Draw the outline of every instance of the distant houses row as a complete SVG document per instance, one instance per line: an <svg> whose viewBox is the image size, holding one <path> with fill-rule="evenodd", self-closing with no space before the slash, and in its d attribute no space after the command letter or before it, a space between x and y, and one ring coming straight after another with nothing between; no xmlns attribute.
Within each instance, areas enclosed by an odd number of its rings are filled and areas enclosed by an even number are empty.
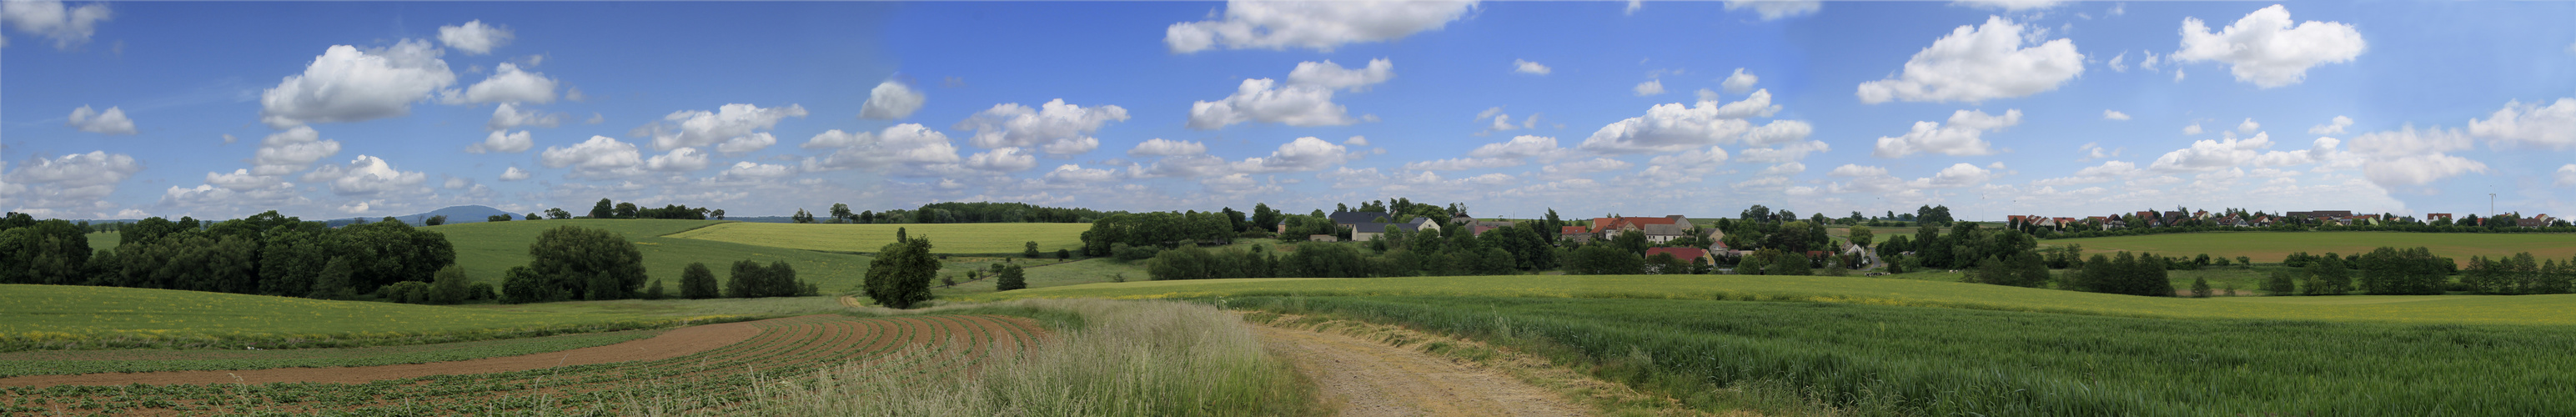
<svg viewBox="0 0 2576 417"><path fill-rule="evenodd" d="M2197 224L2226 227L2267 227L2286 222L2302 224L2331 224L2345 226L2451 222L2455 219L2451 213L2430 213L2420 220L2413 217L2390 214L2357 214L2348 210L2292 211L2280 215L2223 213L2214 215L2204 210L2187 213L2180 211L2144 211L2082 218L2021 215L2007 216L2007 224L2014 227L2028 226L2064 230L2103 230L2136 227L2171 227ZM2559 221L2545 213L2515 220L2514 227L2547 228ZM2486 226L2487 218L2478 218L2473 226Z"/></svg>

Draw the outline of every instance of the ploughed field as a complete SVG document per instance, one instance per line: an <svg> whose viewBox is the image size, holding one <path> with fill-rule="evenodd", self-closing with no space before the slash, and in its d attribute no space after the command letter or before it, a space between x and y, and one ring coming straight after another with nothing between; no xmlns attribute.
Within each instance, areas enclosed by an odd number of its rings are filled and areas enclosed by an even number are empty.
<svg viewBox="0 0 2576 417"><path fill-rule="evenodd" d="M1050 256L1059 249L1077 250L1081 247L1080 235L1091 227L1086 223L970 223L948 224L801 224L728 222L675 233L668 237L804 250L853 253L875 253L894 241L899 228L910 237L931 239L934 253L951 254L1021 254L1027 242L1037 242L1039 250Z"/></svg>
<svg viewBox="0 0 2576 417"><path fill-rule="evenodd" d="M2088 254L2106 254L2124 251L2186 257L2202 254L2225 258L2247 257L2258 263L2280 262L2293 251L2320 255L2330 252L2345 255L2368 252L2380 247L2412 248L2426 246L2433 254L2464 262L2474 255L2495 258L2528 251L2539 258L2564 260L2576 255L2576 235L2531 233L2424 233L2402 232L2205 232L2048 240L2039 241L2043 246L2081 245Z"/></svg>
<svg viewBox="0 0 2576 417"><path fill-rule="evenodd" d="M945 359L986 349L1019 349L1035 343L1043 334L1036 322L1026 318L979 315L933 315L865 318L837 315L808 316L678 329L672 334L720 326L741 327L736 343L710 343L723 329L697 331L696 348L656 337L580 350L453 362L349 368L281 368L262 371L195 371L97 375L39 376L0 379L0 414L140 414L227 415L269 413L344 413L373 415L490 414L579 414L732 413L753 412L779 387L810 382L818 369L880 360L910 347L930 345L943 354L890 356L913 363L893 364L926 379L964 371L967 364ZM639 355L645 359L584 364L569 358L624 355ZM548 364L558 354L571 363L558 366ZM131 385L121 381L155 381L163 384Z"/></svg>

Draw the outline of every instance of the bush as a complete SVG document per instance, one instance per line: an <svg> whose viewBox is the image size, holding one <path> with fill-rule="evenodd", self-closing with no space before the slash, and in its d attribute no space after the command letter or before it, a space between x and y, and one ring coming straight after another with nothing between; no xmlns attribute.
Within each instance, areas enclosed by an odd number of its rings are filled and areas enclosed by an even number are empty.
<svg viewBox="0 0 2576 417"><path fill-rule="evenodd" d="M1064 249L1060 249L1055 253L1056 257L1060 260L1069 260L1071 256L1071 251Z"/></svg>
<svg viewBox="0 0 2576 417"><path fill-rule="evenodd" d="M1644 273L1646 264L1644 259L1633 252L1620 249L1604 244L1587 245L1572 252L1566 265L1566 273L1573 275L1631 275Z"/></svg>
<svg viewBox="0 0 2576 417"><path fill-rule="evenodd" d="M1041 252L1039 251L1037 242L1032 241L1028 241L1022 254L1024 258L1035 259L1041 257Z"/></svg>
<svg viewBox="0 0 2576 417"><path fill-rule="evenodd" d="M528 249L532 259L527 266L533 275L542 279L545 284L561 290L543 293L553 295L545 299L518 302L561 301L577 296L590 300L628 299L641 289L646 278L640 252L633 243L616 233L598 229L564 226L545 231Z"/></svg>
<svg viewBox="0 0 2576 417"><path fill-rule="evenodd" d="M997 291L1006 291L1027 288L1023 269L1019 266L1014 265L1005 268L999 275L996 280L996 285Z"/></svg>
<svg viewBox="0 0 2576 417"><path fill-rule="evenodd" d="M688 299L709 299L722 297L717 281L711 270L702 263L691 263L684 270L680 286L681 297Z"/></svg>
<svg viewBox="0 0 2576 417"><path fill-rule="evenodd" d="M391 302L411 304L424 304L428 301L429 284L416 281L405 281L382 287L377 294L386 301Z"/></svg>
<svg viewBox="0 0 2576 417"><path fill-rule="evenodd" d="M733 264L731 280L727 284L727 295L736 298L757 298L814 295L816 291L813 286L799 281L793 268L783 261L775 261L765 267L755 261L743 260Z"/></svg>
<svg viewBox="0 0 2576 417"><path fill-rule="evenodd" d="M433 304L449 305L478 300L484 297L474 293L469 279L460 267L450 266L441 269L434 274L434 280L429 286L427 297L427 302Z"/></svg>
<svg viewBox="0 0 2576 417"><path fill-rule="evenodd" d="M659 300L667 298L664 284L662 280L656 279L649 284L644 294L643 298L649 300Z"/></svg>
<svg viewBox="0 0 2576 417"><path fill-rule="evenodd" d="M1122 243L1111 245L1114 258L1123 262L1132 262L1152 258L1162 252L1162 248L1154 246L1131 246Z"/></svg>

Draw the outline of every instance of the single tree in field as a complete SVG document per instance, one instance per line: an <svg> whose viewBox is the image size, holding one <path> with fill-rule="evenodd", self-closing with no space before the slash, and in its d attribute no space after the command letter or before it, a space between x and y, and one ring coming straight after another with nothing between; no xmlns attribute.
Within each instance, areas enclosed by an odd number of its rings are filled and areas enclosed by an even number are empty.
<svg viewBox="0 0 2576 417"><path fill-rule="evenodd" d="M846 203L834 203L829 212L831 219L831 223L845 223L853 221L857 218Z"/></svg>
<svg viewBox="0 0 2576 417"><path fill-rule="evenodd" d="M702 263L693 262L685 268L681 279L680 288L681 297L689 299L708 299L721 297L717 280L709 268Z"/></svg>
<svg viewBox="0 0 2576 417"><path fill-rule="evenodd" d="M524 220L539 220L542 218L536 213L531 212L524 215Z"/></svg>
<svg viewBox="0 0 2576 417"><path fill-rule="evenodd" d="M791 216L791 220L795 223L804 224L814 223L814 216L809 212L800 208L796 213Z"/></svg>
<svg viewBox="0 0 2576 417"><path fill-rule="evenodd" d="M614 204L611 199L604 198L595 204L588 214L590 218L599 219L611 218L615 216L615 211Z"/></svg>
<svg viewBox="0 0 2576 417"><path fill-rule="evenodd" d="M1849 238L1852 243L1863 248L1867 248L1872 246L1874 239L1874 232L1870 227L1863 225L1858 226L1854 226L1849 229Z"/></svg>
<svg viewBox="0 0 2576 417"><path fill-rule="evenodd" d="M629 219L637 219L641 208L630 202L620 202L615 206L614 213L614 218Z"/></svg>
<svg viewBox="0 0 2576 417"><path fill-rule="evenodd" d="M1039 251L1037 242L1031 241L1026 242L1023 254L1025 258L1035 259L1041 256L1041 252Z"/></svg>
<svg viewBox="0 0 2576 417"><path fill-rule="evenodd" d="M549 219L561 220L571 218L570 213L560 208L549 208L546 212Z"/></svg>
<svg viewBox="0 0 2576 417"><path fill-rule="evenodd" d="M2212 289L2207 282L2205 278L2196 278L2191 288L2194 297L2201 298L2207 298L2212 296Z"/></svg>
<svg viewBox="0 0 2576 417"><path fill-rule="evenodd" d="M529 247L530 261L527 265L530 274L541 281L542 290L522 294L569 298L577 297L590 300L607 300L627 298L641 290L646 278L641 252L634 244L615 232L571 226L562 226L545 231ZM562 299L545 300L522 300L518 302L562 301Z"/></svg>
<svg viewBox="0 0 2576 417"><path fill-rule="evenodd" d="M999 274L996 280L997 291L1006 291L1026 288L1025 275L1022 267L1016 265L1012 265L1004 268Z"/></svg>
<svg viewBox="0 0 2576 417"><path fill-rule="evenodd" d="M424 226L437 226L442 225L447 222L447 217L443 215L439 215L430 217L424 220Z"/></svg>
<svg viewBox="0 0 2576 417"><path fill-rule="evenodd" d="M932 246L927 237L917 239L906 237L899 228L899 241L883 246L865 274L864 285L867 295L881 306L902 309L913 308L932 298L930 283L937 275L941 262L930 253Z"/></svg>
<svg viewBox="0 0 2576 417"><path fill-rule="evenodd" d="M725 210L721 209L715 209L710 212L710 214L713 218L717 220L723 220L726 214Z"/></svg>

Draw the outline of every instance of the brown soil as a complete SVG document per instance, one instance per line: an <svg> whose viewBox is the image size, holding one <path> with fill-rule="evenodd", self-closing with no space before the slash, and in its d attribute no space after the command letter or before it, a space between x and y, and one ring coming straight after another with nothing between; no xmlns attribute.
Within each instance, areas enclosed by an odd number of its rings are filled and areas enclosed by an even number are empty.
<svg viewBox="0 0 2576 417"><path fill-rule="evenodd" d="M1555 394L1491 370L1473 368L1417 352L1342 335L1267 326L1255 326L1265 343L1310 375L1341 416L1561 416L1590 414L1587 409L1567 402Z"/></svg>
<svg viewBox="0 0 2576 417"><path fill-rule="evenodd" d="M298 368L222 371L188 371L29 376L0 379L0 386L104 385L146 384L152 385L237 383L256 384L291 382L358 383L439 375L494 373L577 365L666 359L709 350L750 339L760 333L759 322L738 322L675 329L654 337L604 346L538 354L448 362L360 367Z"/></svg>

